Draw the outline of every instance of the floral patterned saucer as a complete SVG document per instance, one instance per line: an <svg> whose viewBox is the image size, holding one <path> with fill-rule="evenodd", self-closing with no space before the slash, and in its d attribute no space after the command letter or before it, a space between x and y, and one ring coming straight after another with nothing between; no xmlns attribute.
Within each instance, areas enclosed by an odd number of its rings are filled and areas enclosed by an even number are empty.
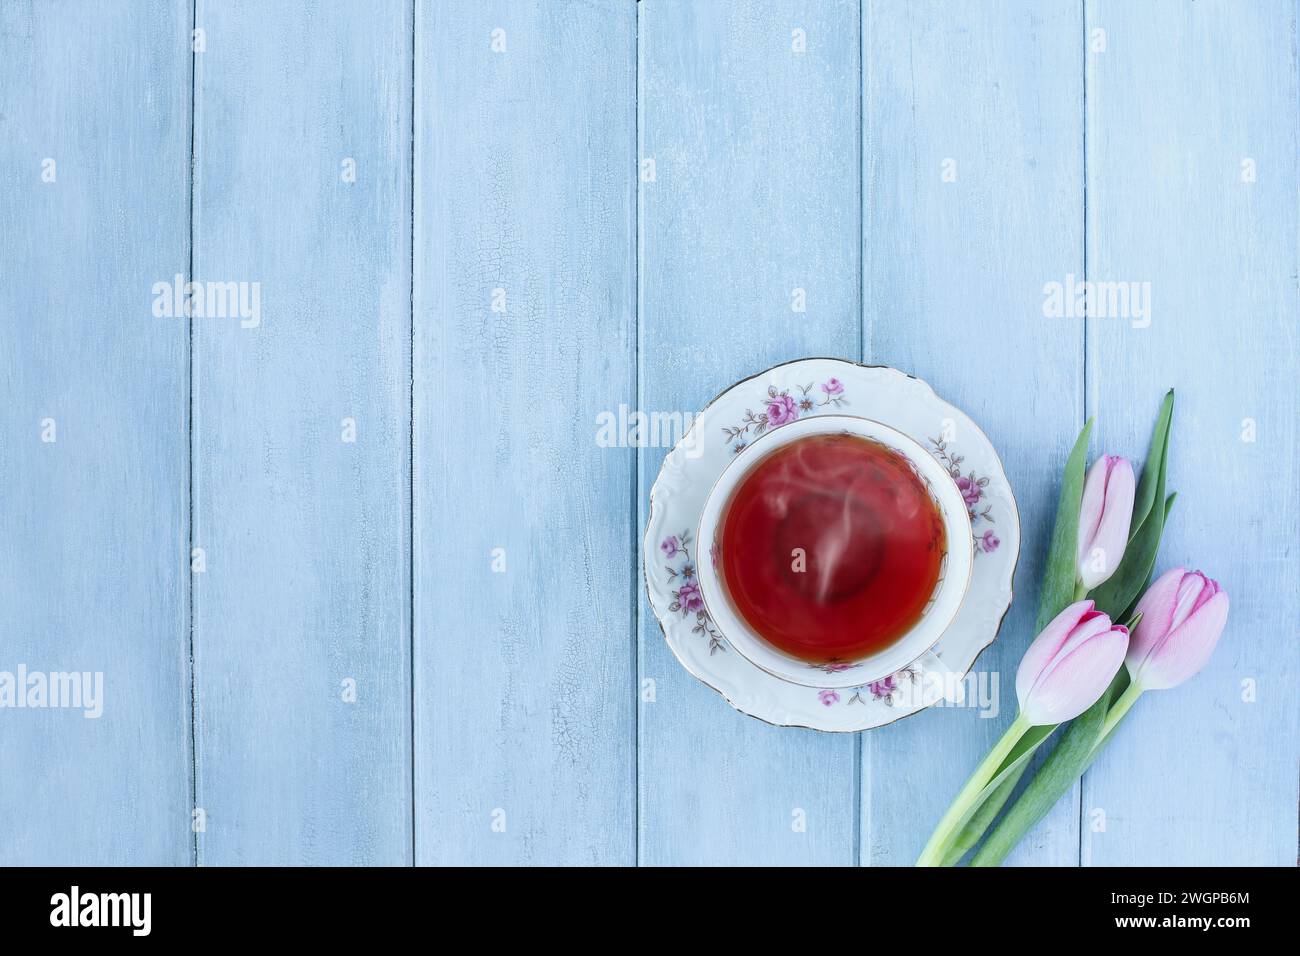
<svg viewBox="0 0 1300 956"><path fill-rule="evenodd" d="M880 726L962 693L964 676L982 650L992 643L1012 598L1012 581L1019 551L1020 531L1016 505L999 458L986 436L963 412L938 398L927 383L892 368L866 366L835 359L804 359L783 364L734 384L712 401L696 418L691 429L666 458L651 492L643 559L649 599L673 653L690 673L722 694L735 709L769 723L831 731L857 731ZM769 674L733 650L705 610L696 573L696 534L706 497L724 467L751 439L799 418L832 412L860 415L900 430L927 448L949 472L967 504L975 540L976 557L970 587L957 616L931 651L894 675L849 689L807 687L789 683Z"/></svg>

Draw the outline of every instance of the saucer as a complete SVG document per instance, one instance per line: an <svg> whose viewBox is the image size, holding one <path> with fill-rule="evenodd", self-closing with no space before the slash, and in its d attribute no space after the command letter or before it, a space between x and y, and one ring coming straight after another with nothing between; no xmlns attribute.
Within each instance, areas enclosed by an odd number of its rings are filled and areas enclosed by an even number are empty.
<svg viewBox="0 0 1300 956"><path fill-rule="evenodd" d="M831 359L802 359L777 366L728 387L696 417L690 430L666 457L652 489L642 556L649 600L671 650L688 672L720 693L737 710L771 724L843 732L863 730L887 724L944 700L958 703L963 692L963 678L983 649L992 643L1012 599L1012 582L1021 541L1016 503L999 459L987 437L962 411L938 398L927 384L898 370ZM696 538L707 495L729 462L754 439L793 421L830 412L862 416L899 430L923 446L952 477L966 504L971 523L975 555L969 588L954 620L930 651L889 677L846 687L840 665L827 665L835 675L834 686L817 687L789 683L765 671L735 651L705 609L699 587L697 550Z"/></svg>

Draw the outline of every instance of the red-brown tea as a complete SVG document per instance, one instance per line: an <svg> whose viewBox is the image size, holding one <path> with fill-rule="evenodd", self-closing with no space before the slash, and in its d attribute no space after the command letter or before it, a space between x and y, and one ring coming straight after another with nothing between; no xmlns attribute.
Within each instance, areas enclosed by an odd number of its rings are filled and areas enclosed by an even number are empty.
<svg viewBox="0 0 1300 956"><path fill-rule="evenodd" d="M758 461L736 487L720 521L719 571L737 613L757 634L776 647L800 659L819 664L857 659L889 646L916 625L936 587L946 546L943 519L924 482L898 453L872 440L852 435L811 435L782 446Z"/></svg>

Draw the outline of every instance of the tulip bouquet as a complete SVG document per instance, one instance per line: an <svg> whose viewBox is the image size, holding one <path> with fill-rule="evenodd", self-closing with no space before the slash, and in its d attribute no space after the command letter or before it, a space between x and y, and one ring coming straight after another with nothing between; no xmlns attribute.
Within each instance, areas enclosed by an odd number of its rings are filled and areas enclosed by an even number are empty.
<svg viewBox="0 0 1300 956"><path fill-rule="evenodd" d="M927 842L916 865L955 866L976 844L971 866L997 866L1084 772L1144 691L1173 688L1198 672L1211 655L1227 620L1228 598L1216 582L1197 572L1174 567L1151 584L1159 542L1175 496L1166 494L1166 470L1173 401L1172 389L1163 401L1140 482L1128 460L1105 454L1083 475L1092 421L1085 425L1067 462L1039 604L1038 634L1021 660L1016 679L1019 715L967 781ZM1070 724L1037 773L989 835L979 844L1014 792L1035 752L1066 722Z"/></svg>

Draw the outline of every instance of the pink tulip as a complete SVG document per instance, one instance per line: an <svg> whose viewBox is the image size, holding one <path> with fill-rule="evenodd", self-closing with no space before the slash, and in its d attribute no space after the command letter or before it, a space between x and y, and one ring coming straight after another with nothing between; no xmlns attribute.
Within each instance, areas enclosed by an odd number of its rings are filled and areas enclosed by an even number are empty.
<svg viewBox="0 0 1300 956"><path fill-rule="evenodd" d="M1134 610L1143 616L1136 626L1126 661L1133 683L1145 690L1174 688L1199 672L1211 656L1225 625L1229 607L1228 597L1216 582L1198 571L1189 573L1180 567L1167 572L1151 585Z"/></svg>
<svg viewBox="0 0 1300 956"><path fill-rule="evenodd" d="M1088 473L1083 490L1079 524L1077 560L1078 576L1085 590L1092 590L1111 577L1119 565L1128 541L1135 494L1135 480L1132 465L1120 456L1105 455L1094 463Z"/></svg>
<svg viewBox="0 0 1300 956"><path fill-rule="evenodd" d="M918 859L917 866L943 866L958 832L986 798L986 791L997 777L1000 768L1032 726L1050 726L1073 719L1097 701L1109 686L1123 662L1128 640L1128 628L1113 625L1107 614L1097 611L1092 600L1082 600L1067 607L1043 629L1024 655L1017 674L1016 690L1021 712L970 777L939 822Z"/></svg>
<svg viewBox="0 0 1300 956"><path fill-rule="evenodd" d="M1048 624L1029 647L1022 660L1016 677L1016 690L1022 716L1033 726L1063 723L1077 716L1093 704L1107 688L1123 662L1128 642L1128 628L1113 624L1106 614L1096 610L1093 600L1083 600L1070 605Z"/></svg>

